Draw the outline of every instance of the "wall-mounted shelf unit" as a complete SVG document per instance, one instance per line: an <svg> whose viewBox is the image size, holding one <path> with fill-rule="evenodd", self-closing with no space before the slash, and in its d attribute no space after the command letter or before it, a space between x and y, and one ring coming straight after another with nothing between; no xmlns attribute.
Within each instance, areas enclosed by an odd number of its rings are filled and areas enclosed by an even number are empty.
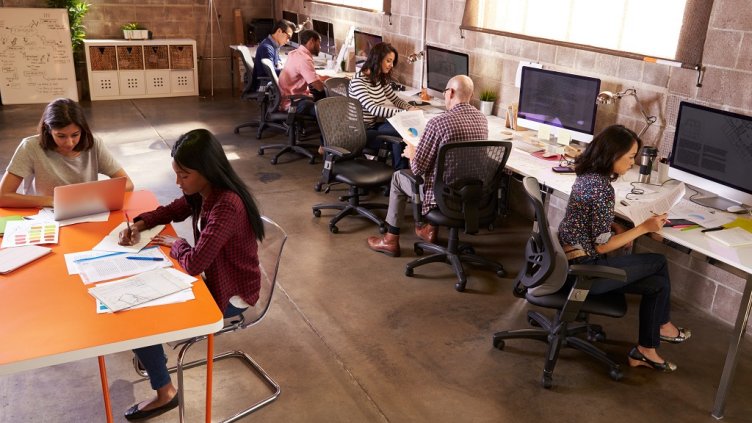
<svg viewBox="0 0 752 423"><path fill-rule="evenodd" d="M198 82L196 48L195 39L158 39L154 40L84 40L91 100L123 99L198 95Z"/></svg>

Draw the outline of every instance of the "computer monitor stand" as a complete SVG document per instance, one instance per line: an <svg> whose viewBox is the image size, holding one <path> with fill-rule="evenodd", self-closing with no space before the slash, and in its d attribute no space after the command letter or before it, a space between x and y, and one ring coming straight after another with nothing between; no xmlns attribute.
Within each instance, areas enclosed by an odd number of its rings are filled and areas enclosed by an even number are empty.
<svg viewBox="0 0 752 423"><path fill-rule="evenodd" d="M739 206L741 205L737 202L721 197L709 192L700 190L690 185L690 189L697 191L698 195L692 197L692 201L698 204L708 207L725 211L730 207L735 206Z"/></svg>

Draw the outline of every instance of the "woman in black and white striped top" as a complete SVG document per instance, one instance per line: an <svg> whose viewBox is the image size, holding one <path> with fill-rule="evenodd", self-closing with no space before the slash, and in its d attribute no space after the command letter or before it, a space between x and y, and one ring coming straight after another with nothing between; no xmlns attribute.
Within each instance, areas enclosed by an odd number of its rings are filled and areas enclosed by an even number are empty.
<svg viewBox="0 0 752 423"><path fill-rule="evenodd" d="M398 97L391 88L391 71L398 61L398 53L395 48L388 43L380 43L373 46L359 73L357 73L349 85L348 92L349 96L358 100L362 104L364 122L367 129L373 129L369 138L369 148L379 148L374 144L376 135L399 136L398 132L384 120L403 110L418 110ZM405 144L394 144L393 149L393 162L395 170L409 168L409 161L401 155Z"/></svg>

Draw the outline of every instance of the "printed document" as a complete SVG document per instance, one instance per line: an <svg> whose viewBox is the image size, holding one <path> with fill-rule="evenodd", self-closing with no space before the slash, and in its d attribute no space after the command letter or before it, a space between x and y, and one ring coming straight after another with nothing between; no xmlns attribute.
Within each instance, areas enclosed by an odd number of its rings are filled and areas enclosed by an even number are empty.
<svg viewBox="0 0 752 423"><path fill-rule="evenodd" d="M93 257L88 259L79 259L80 261L70 263L76 267L83 282L87 284L128 276L160 268L168 267L172 267L172 261L168 259L158 247L144 248L140 253L109 254L98 251L102 258Z"/></svg>
<svg viewBox="0 0 752 423"><path fill-rule="evenodd" d="M191 284L185 281L183 277L172 272L168 269L157 269L124 279L95 286L88 290L91 295L98 299L114 312L123 310L191 288Z"/></svg>
<svg viewBox="0 0 752 423"><path fill-rule="evenodd" d="M187 289L150 301L132 307L132 309L168 304L184 302L195 299L195 296L192 290ZM195 277L186 274L173 268L165 269L170 272L176 277L186 282L191 284L197 280ZM96 299L96 310L97 314L108 313L112 313L112 311L98 299Z"/></svg>
<svg viewBox="0 0 752 423"><path fill-rule="evenodd" d="M386 120L394 127L405 142L417 147L426 125L428 121L421 109L416 111L406 111L398 113Z"/></svg>
<svg viewBox="0 0 752 423"><path fill-rule="evenodd" d="M622 209L625 213L635 225L639 225L649 218L655 215L660 215L669 212L673 206L680 202L685 193L685 186L683 182L672 187L668 191L661 192L659 196L654 196L642 198L638 201L630 201L629 206Z"/></svg>

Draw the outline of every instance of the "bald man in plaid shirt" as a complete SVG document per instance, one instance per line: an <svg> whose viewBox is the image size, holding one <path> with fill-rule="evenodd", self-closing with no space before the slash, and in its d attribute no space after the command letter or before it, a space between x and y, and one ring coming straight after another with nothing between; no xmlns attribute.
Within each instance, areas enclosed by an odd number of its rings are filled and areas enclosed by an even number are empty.
<svg viewBox="0 0 752 423"><path fill-rule="evenodd" d="M412 147L409 143L404 154L410 159L410 167L413 174L419 175L424 179L423 192L423 203L421 213L425 214L433 208L437 207L434 191L434 181L437 157L440 146L446 143L488 139L488 125L486 117L469 103L473 93L473 82L468 76L458 75L449 80L443 93L447 111L429 121L417 147ZM383 237L373 236L368 238L367 243L372 250L396 257L400 255L399 235L401 223L407 198L415 196L411 177L399 170L393 175L386 221L388 231ZM435 242L437 233L436 227L427 224L420 227L416 225L415 232L422 239L428 242Z"/></svg>

